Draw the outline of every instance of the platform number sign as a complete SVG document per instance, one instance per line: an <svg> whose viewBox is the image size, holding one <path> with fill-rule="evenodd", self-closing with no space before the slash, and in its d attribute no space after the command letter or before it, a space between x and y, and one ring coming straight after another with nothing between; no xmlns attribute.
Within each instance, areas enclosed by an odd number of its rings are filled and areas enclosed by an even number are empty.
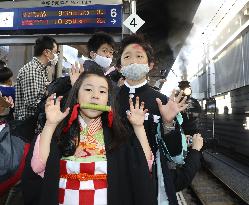
<svg viewBox="0 0 249 205"><path fill-rule="evenodd" d="M134 17L130 23L130 25L136 27L137 26L136 21L136 19Z"/></svg>
<svg viewBox="0 0 249 205"><path fill-rule="evenodd" d="M112 8L110 12L111 12L111 19L112 17L111 23L114 24L116 23L116 19L115 19L117 16L117 10L114 8Z"/></svg>
<svg viewBox="0 0 249 205"><path fill-rule="evenodd" d="M124 25L134 33L146 22L140 18L137 14L134 13L130 15L123 23Z"/></svg>

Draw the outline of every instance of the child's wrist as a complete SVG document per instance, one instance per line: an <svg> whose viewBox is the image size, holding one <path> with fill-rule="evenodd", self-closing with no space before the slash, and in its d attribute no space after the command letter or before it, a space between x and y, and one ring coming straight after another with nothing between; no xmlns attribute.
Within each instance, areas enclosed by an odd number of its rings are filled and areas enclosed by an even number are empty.
<svg viewBox="0 0 249 205"><path fill-rule="evenodd" d="M46 122L44 127L56 128L58 124L59 123Z"/></svg>
<svg viewBox="0 0 249 205"><path fill-rule="evenodd" d="M195 146L192 145L192 150L195 150L200 151L201 149L201 147Z"/></svg>
<svg viewBox="0 0 249 205"><path fill-rule="evenodd" d="M136 129L139 130L144 129L144 125L143 124L141 125L132 125L134 130Z"/></svg>

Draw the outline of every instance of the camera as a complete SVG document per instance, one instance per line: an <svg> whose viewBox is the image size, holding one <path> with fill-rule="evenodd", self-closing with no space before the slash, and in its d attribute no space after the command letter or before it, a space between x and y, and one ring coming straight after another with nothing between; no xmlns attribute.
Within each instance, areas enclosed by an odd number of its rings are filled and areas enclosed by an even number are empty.
<svg viewBox="0 0 249 205"><path fill-rule="evenodd" d="M168 77L167 76L167 69L163 69L161 70L160 71L160 75L164 78Z"/></svg>

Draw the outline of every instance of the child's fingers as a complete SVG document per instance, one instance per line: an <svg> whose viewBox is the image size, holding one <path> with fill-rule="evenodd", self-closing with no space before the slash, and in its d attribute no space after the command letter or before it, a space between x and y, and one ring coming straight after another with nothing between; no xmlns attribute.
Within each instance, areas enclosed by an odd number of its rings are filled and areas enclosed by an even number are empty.
<svg viewBox="0 0 249 205"><path fill-rule="evenodd" d="M71 75L72 75L75 70L75 65L73 63L72 66L69 71Z"/></svg>
<svg viewBox="0 0 249 205"><path fill-rule="evenodd" d="M53 94L47 98L47 100L45 106L47 107L51 105L56 105L58 100L57 98L56 100L56 93ZM62 96L58 97L59 98L59 102L61 100Z"/></svg>
<svg viewBox="0 0 249 205"><path fill-rule="evenodd" d="M175 99L175 100L177 103L180 102L181 98L182 100L183 90L181 90L179 94Z"/></svg>
<svg viewBox="0 0 249 205"><path fill-rule="evenodd" d="M156 98L156 101L160 110L161 106L162 108L162 101L158 98Z"/></svg>
<svg viewBox="0 0 249 205"><path fill-rule="evenodd" d="M65 117L69 114L70 108L68 107L63 113L64 117Z"/></svg>
<svg viewBox="0 0 249 205"><path fill-rule="evenodd" d="M181 107L180 108L180 112L184 111L188 106L188 104L186 104Z"/></svg>
<svg viewBox="0 0 249 205"><path fill-rule="evenodd" d="M131 98L129 98L130 110L134 110L134 107L133 102Z"/></svg>
<svg viewBox="0 0 249 205"><path fill-rule="evenodd" d="M83 64L80 64L80 73L84 72L84 69Z"/></svg>
<svg viewBox="0 0 249 205"><path fill-rule="evenodd" d="M144 102L141 102L140 109L144 110Z"/></svg>
<svg viewBox="0 0 249 205"><path fill-rule="evenodd" d="M142 112L144 112L145 115L148 111L148 109L146 109Z"/></svg>
<svg viewBox="0 0 249 205"><path fill-rule="evenodd" d="M180 103L179 102L180 106L184 106L182 105L186 104L187 97L186 95Z"/></svg>
<svg viewBox="0 0 249 205"><path fill-rule="evenodd" d="M60 101L62 100L63 96L59 96L56 100L55 105L60 106Z"/></svg>
<svg viewBox="0 0 249 205"><path fill-rule="evenodd" d="M173 89L171 94L169 98L170 100L174 101L175 97L175 89Z"/></svg>
<svg viewBox="0 0 249 205"><path fill-rule="evenodd" d="M47 98L47 99L46 103L50 103L54 100L55 94L56 93L53 94Z"/></svg>
<svg viewBox="0 0 249 205"><path fill-rule="evenodd" d="M137 96L136 98L135 109L139 109L139 97Z"/></svg>
<svg viewBox="0 0 249 205"><path fill-rule="evenodd" d="M78 71L79 69L79 65L77 61L75 63L75 67ZM76 70L75 69L75 71L76 71Z"/></svg>
<svg viewBox="0 0 249 205"><path fill-rule="evenodd" d="M131 118L131 112L130 111L126 111L127 117L129 121Z"/></svg>

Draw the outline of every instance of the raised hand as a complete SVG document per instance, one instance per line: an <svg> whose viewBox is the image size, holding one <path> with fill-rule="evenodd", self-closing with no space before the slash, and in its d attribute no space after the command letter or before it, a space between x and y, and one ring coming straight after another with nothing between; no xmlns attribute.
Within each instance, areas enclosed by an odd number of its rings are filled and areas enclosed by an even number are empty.
<svg viewBox="0 0 249 205"><path fill-rule="evenodd" d="M117 83L118 87L120 87L124 85L125 80L122 76L121 79L120 77Z"/></svg>
<svg viewBox="0 0 249 205"><path fill-rule="evenodd" d="M175 97L175 90L173 90L171 95L169 99L167 104L165 105L164 106L159 98L156 99L159 109L161 115L165 123L171 123L174 119L178 113L184 111L187 107L186 101L187 97L182 98L183 91L180 92L178 96Z"/></svg>
<svg viewBox="0 0 249 205"><path fill-rule="evenodd" d="M141 106L139 103L139 97L136 97L135 107L133 104L133 102L131 98L129 100L130 106L130 110L131 111L127 112L127 117L129 121L132 125L133 127L142 126L143 126L145 115L148 110L146 109L144 109L144 102L141 102Z"/></svg>
<svg viewBox="0 0 249 205"><path fill-rule="evenodd" d="M52 96L48 97L47 101L45 105L46 119L47 119L46 124L51 125L56 125L56 126L67 116L69 112L69 108L68 108L63 112L61 112L60 107L60 102L62 98L62 96L59 96L57 99L54 93Z"/></svg>
<svg viewBox="0 0 249 205"><path fill-rule="evenodd" d="M78 78L79 78L80 74L84 72L84 70L83 65L76 62L75 61L75 65L72 65L72 67L69 72L69 73L70 78L71 82L72 87Z"/></svg>
<svg viewBox="0 0 249 205"><path fill-rule="evenodd" d="M143 125L146 112L149 110L145 109L144 108L144 102L141 102L141 106L139 103L139 97L136 97L135 107L133 104L133 102L131 98L129 100L130 106L130 110L127 114L127 117L130 123L132 124L135 134L137 137L141 145L144 152L145 156L147 160L152 160L151 148L150 147L146 133Z"/></svg>
<svg viewBox="0 0 249 205"><path fill-rule="evenodd" d="M0 108L0 114L5 113L7 108L13 108L14 106L13 100L11 96L7 97L3 97L2 101L1 99Z"/></svg>
<svg viewBox="0 0 249 205"><path fill-rule="evenodd" d="M10 96L8 97L4 97L7 102L10 103L10 107L13 108L14 106L14 102L12 97Z"/></svg>
<svg viewBox="0 0 249 205"><path fill-rule="evenodd" d="M201 135L202 134L196 133L198 134L194 134L192 138L192 149L194 149L200 151L203 146L203 139Z"/></svg>

